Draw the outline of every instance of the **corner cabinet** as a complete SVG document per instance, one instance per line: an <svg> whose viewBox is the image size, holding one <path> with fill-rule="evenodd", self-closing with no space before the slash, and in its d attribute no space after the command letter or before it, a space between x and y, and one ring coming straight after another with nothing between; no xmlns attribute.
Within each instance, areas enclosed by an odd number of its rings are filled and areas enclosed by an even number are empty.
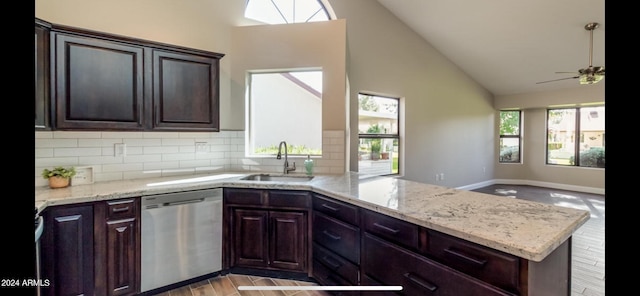
<svg viewBox="0 0 640 296"><path fill-rule="evenodd" d="M193 53L153 49L153 98L152 102L153 108L153 121L152 130L184 130L219 131L219 99L218 92L219 58L214 56L200 55Z"/></svg>
<svg viewBox="0 0 640 296"><path fill-rule="evenodd" d="M70 27L51 25L51 48L52 87L55 129L62 130L151 130L182 131L219 131L219 61L224 55L222 54Z"/></svg>
<svg viewBox="0 0 640 296"><path fill-rule="evenodd" d="M275 190L242 189L224 188L225 219L224 236L226 240L226 254L228 269L245 268L299 273L304 274L308 273L309 251L309 211L311 200L310 193L305 191Z"/></svg>

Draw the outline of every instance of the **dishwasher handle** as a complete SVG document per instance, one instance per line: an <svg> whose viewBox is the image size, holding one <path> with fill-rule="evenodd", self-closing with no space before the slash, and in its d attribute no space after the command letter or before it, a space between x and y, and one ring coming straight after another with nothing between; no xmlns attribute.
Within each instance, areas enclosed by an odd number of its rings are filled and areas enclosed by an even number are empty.
<svg viewBox="0 0 640 296"><path fill-rule="evenodd" d="M222 188L211 189L190 191L144 196L142 198L141 205L143 209L154 209L164 207L184 205L208 201L214 201L218 200L222 202L223 196Z"/></svg>
<svg viewBox="0 0 640 296"><path fill-rule="evenodd" d="M206 199L204 198L200 198L196 199L186 200L182 201L168 202L163 203L162 206L175 206L179 205L195 203L202 202Z"/></svg>

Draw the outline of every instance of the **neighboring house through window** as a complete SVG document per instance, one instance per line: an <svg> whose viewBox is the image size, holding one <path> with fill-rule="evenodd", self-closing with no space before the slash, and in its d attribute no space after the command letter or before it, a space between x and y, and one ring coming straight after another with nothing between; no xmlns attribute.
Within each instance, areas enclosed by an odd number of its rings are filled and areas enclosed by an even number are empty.
<svg viewBox="0 0 640 296"><path fill-rule="evenodd" d="M379 175L386 175L399 174L399 160L401 156L399 146L400 141L399 118L400 102L399 98L387 97L362 93L358 94L359 107L358 110L358 130L359 136L358 159L358 172Z"/></svg>
<svg viewBox="0 0 640 296"><path fill-rule="evenodd" d="M546 160L547 164L571 166L590 167L605 168L605 106L594 106L596 107L566 108L547 109L547 155Z"/></svg>
<svg viewBox="0 0 640 296"><path fill-rule="evenodd" d="M247 154L252 156L263 155L274 155L278 153L279 143L286 140L289 155L303 155L322 156L322 71L279 71L279 72L249 73L249 90L247 114L248 139L247 148Z"/></svg>
<svg viewBox="0 0 640 296"><path fill-rule="evenodd" d="M499 155L499 163L521 163L521 110L504 110L500 112L499 135L500 139L499 148L500 146Z"/></svg>

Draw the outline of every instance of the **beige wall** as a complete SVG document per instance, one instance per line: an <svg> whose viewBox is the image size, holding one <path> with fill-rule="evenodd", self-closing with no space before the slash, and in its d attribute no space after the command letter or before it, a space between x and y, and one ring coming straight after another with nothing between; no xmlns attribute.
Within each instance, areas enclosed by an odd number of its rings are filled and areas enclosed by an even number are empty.
<svg viewBox="0 0 640 296"><path fill-rule="evenodd" d="M504 183L520 183L527 182L533 185L545 186L561 184L563 188L598 193L604 193L605 183L605 170L596 168L582 168L551 165L546 165L546 108L561 106L581 106L595 104L603 104L605 95L605 85L604 80L597 84L591 85L584 85L568 90L532 93L510 96L496 97L495 102L496 109L505 108L514 108L523 109L523 164L496 164L494 178L498 181Z"/></svg>
<svg viewBox="0 0 640 296"><path fill-rule="evenodd" d="M405 144L401 147L405 161L400 165L406 179L453 187L482 182L491 179L495 159L494 146L495 131L492 95L470 78L434 48L408 28L383 7L366 0L351 0L347 1L330 1L338 18L347 19L348 53L348 74L349 78L351 147L357 147L357 92L364 91L384 95L400 97L405 110L400 116L404 123L401 129L404 134ZM357 166L356 149L351 149L351 169ZM445 179L438 182L434 176L443 172Z"/></svg>
<svg viewBox="0 0 640 296"><path fill-rule="evenodd" d="M325 22L292 24L284 25L263 25L232 27L232 45L230 57L232 61L231 74L232 95L234 116L228 127L234 129L244 129L245 91L245 83L247 71L254 71L280 69L321 68L323 72L322 113L322 124L323 130L345 130L347 115L345 109L346 74L345 70L346 56L346 23L344 19ZM295 112L295 106L280 106ZM303 121L291 124L305 124Z"/></svg>

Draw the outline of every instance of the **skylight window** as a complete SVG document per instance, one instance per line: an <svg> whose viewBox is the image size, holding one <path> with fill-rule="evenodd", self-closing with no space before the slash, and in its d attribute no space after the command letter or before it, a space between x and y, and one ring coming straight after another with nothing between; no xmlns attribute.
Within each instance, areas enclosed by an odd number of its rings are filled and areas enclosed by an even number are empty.
<svg viewBox="0 0 640 296"><path fill-rule="evenodd" d="M329 15L325 7L320 0L247 0L244 17L269 24L281 24L326 21L330 19Z"/></svg>

